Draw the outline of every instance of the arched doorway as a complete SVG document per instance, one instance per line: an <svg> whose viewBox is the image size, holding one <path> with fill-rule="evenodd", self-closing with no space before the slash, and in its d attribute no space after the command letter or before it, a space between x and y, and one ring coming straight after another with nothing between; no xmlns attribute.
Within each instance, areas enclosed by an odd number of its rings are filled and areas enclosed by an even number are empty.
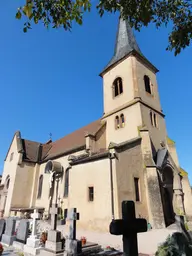
<svg viewBox="0 0 192 256"><path fill-rule="evenodd" d="M168 226L174 223L175 221L175 215L173 207L173 181L174 177L172 168L169 166L165 166L162 170L161 176L162 178L160 182L162 201L164 216L165 221L165 225Z"/></svg>

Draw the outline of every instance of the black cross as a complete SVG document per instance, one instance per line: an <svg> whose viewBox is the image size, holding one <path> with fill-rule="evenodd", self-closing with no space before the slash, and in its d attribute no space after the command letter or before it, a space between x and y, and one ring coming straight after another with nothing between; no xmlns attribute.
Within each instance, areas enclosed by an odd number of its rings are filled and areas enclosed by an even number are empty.
<svg viewBox="0 0 192 256"><path fill-rule="evenodd" d="M127 256L138 256L138 254L137 233L146 232L147 230L147 222L145 219L141 219L141 218L137 219L135 213L135 206L133 201L123 201L122 204L122 219L112 220L112 221L110 225L110 233L113 235L123 235L123 247L124 255Z"/></svg>

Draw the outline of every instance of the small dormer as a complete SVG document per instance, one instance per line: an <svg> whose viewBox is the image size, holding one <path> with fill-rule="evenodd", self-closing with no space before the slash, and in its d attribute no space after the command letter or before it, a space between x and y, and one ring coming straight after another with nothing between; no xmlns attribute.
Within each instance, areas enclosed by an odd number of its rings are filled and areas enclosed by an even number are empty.
<svg viewBox="0 0 192 256"><path fill-rule="evenodd" d="M85 136L86 148L86 152L90 154L92 154L95 150L95 136L91 134L86 134Z"/></svg>

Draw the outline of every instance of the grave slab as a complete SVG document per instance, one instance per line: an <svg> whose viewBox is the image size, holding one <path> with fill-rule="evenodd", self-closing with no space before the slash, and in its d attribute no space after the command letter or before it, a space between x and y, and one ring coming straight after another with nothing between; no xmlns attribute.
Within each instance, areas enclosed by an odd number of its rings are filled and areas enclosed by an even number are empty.
<svg viewBox="0 0 192 256"><path fill-rule="evenodd" d="M24 219L22 219L19 224L16 236L16 241L13 242L13 247L18 250L22 250L23 252L24 246L25 242L26 244L29 228L29 221Z"/></svg>
<svg viewBox="0 0 192 256"><path fill-rule="evenodd" d="M8 246L12 245L15 240L16 240L16 236L14 234L15 231L16 219L9 217L8 219L7 217L6 224L5 232L2 236L1 243L4 245Z"/></svg>
<svg viewBox="0 0 192 256"><path fill-rule="evenodd" d="M0 241L2 239L2 235L3 235L5 231L6 221L4 219L0 219Z"/></svg>
<svg viewBox="0 0 192 256"><path fill-rule="evenodd" d="M24 256L28 256L40 254L40 250L41 250L44 248L42 247L35 248L25 245L24 246Z"/></svg>

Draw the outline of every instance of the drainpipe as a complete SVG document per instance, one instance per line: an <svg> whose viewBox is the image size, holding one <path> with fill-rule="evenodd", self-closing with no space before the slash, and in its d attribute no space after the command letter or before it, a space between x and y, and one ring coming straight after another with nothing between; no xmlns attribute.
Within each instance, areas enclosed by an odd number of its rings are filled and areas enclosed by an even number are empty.
<svg viewBox="0 0 192 256"><path fill-rule="evenodd" d="M110 172L110 179L111 195L111 210L112 220L116 219L115 218L114 211L114 192L113 177L113 165L114 153L114 149L109 149L109 156Z"/></svg>

